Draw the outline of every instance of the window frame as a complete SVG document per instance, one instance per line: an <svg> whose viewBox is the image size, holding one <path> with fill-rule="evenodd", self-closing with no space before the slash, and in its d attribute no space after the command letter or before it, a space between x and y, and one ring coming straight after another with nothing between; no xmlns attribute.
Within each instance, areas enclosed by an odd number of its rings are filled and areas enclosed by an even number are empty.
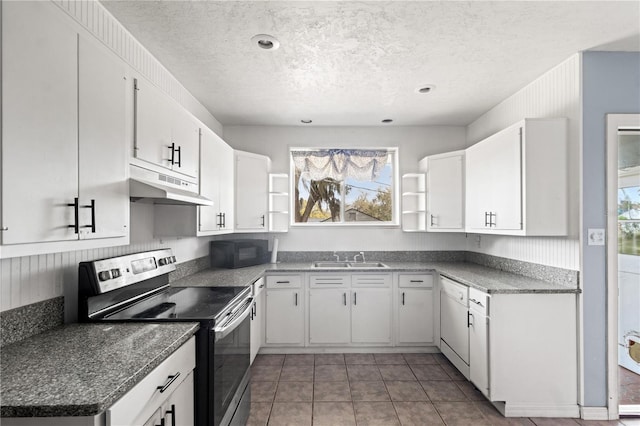
<svg viewBox="0 0 640 426"><path fill-rule="evenodd" d="M368 228L400 228L400 194L399 151L399 147L368 147L353 146L343 147L338 146L324 147L310 147L290 146L288 152L289 168L290 178L289 207L291 213L289 223L290 227L311 228L341 228L348 227L359 228L363 227ZM386 150L391 154L392 174L392 220L383 222L379 221L345 222L343 213L340 222L295 222L295 190L297 183L295 180L295 166L291 152L294 151L313 151L328 150L333 149L382 150ZM344 192L341 196L342 213L344 211Z"/></svg>

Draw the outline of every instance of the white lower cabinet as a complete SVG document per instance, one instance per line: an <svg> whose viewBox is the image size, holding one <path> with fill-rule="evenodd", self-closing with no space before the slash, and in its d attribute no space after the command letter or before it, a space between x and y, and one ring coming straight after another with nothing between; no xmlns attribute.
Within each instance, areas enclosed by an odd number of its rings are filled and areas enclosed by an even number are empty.
<svg viewBox="0 0 640 426"><path fill-rule="evenodd" d="M469 288L469 318L468 322L469 326L469 379L486 397L490 398L489 387L489 342L488 338L489 322L489 298L487 294L473 288Z"/></svg>
<svg viewBox="0 0 640 426"><path fill-rule="evenodd" d="M301 275L274 275L266 277L266 295L265 344L274 345L299 346L304 345L304 297Z"/></svg>
<svg viewBox="0 0 640 426"><path fill-rule="evenodd" d="M265 296L266 292L264 290L266 280L265 278L261 278L254 283L253 284L253 306L251 314L250 335L250 363L252 364L262 345L263 337Z"/></svg>
<svg viewBox="0 0 640 426"><path fill-rule="evenodd" d="M359 288L353 289L352 296L353 300L351 330L353 343L380 343L387 344L391 343L391 288Z"/></svg>
<svg viewBox="0 0 640 426"><path fill-rule="evenodd" d="M433 344L434 338L433 297L433 279L431 275L416 275L400 274L398 281L397 316L396 343L402 345Z"/></svg>

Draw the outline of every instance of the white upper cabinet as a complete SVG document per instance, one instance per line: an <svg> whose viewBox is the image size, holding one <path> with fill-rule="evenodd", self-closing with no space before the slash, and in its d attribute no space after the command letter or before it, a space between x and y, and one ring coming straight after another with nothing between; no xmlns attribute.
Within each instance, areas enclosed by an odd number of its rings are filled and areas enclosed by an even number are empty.
<svg viewBox="0 0 640 426"><path fill-rule="evenodd" d="M490 233L510 235L549 236L567 234L567 195L567 121L562 119L526 119L466 149L465 169L466 177L466 232Z"/></svg>
<svg viewBox="0 0 640 426"><path fill-rule="evenodd" d="M456 151L443 154L426 157L418 163L421 171L426 172L427 180L427 214L426 223L427 231L434 232L465 232L464 209L465 188L464 159L464 151Z"/></svg>
<svg viewBox="0 0 640 426"><path fill-rule="evenodd" d="M235 217L235 232L256 232L267 231L268 227L268 177L270 165L270 159L266 156L240 151L235 151L235 196L236 200Z"/></svg>
<svg viewBox="0 0 640 426"><path fill-rule="evenodd" d="M135 81L134 95L135 115L135 121L134 158L197 179L199 168L199 126L196 120L180 105L142 77L137 77Z"/></svg>
<svg viewBox="0 0 640 426"><path fill-rule="evenodd" d="M221 234L233 232L234 220L234 151L229 145L208 128L201 128L201 163L200 194L212 200L213 206L198 206L198 235L204 235Z"/></svg>
<svg viewBox="0 0 640 426"><path fill-rule="evenodd" d="M2 2L2 192L2 256L24 255L128 243L129 202L126 169L126 67L102 46L84 38L55 4L48 2ZM102 239L117 238L106 242L78 245L78 239Z"/></svg>

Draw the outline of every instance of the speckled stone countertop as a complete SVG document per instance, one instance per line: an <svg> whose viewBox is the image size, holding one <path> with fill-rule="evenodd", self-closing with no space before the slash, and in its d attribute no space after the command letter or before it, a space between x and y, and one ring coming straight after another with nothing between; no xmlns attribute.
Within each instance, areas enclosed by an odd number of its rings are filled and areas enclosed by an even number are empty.
<svg viewBox="0 0 640 426"><path fill-rule="evenodd" d="M175 323L129 323L73 324L48 331L2 348L0 367L2 382L0 393L1 404L0 415L6 417L92 416L102 413L191 337L199 327L198 323L179 322Z"/></svg>
<svg viewBox="0 0 640 426"><path fill-rule="evenodd" d="M383 262L388 268L373 269L352 267L348 268L311 268L311 262L286 262L274 264L268 264L236 269L213 269L205 270L173 282L172 286L247 286L265 274L287 273L322 272L428 272L436 271L447 277L491 294L536 293L578 293L579 289L574 285L569 284L565 285L512 273L472 263L462 262Z"/></svg>

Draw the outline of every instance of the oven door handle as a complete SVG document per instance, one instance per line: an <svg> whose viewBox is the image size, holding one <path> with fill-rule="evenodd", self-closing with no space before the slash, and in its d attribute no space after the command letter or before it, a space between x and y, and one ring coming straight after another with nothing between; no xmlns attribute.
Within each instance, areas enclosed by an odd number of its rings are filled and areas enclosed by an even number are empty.
<svg viewBox="0 0 640 426"><path fill-rule="evenodd" d="M215 342L223 339L233 332L240 323L249 316L252 308L253 297L249 297L243 302L242 306L245 308L239 313L237 309L230 314L231 318L225 317L221 324L214 327L215 337Z"/></svg>

